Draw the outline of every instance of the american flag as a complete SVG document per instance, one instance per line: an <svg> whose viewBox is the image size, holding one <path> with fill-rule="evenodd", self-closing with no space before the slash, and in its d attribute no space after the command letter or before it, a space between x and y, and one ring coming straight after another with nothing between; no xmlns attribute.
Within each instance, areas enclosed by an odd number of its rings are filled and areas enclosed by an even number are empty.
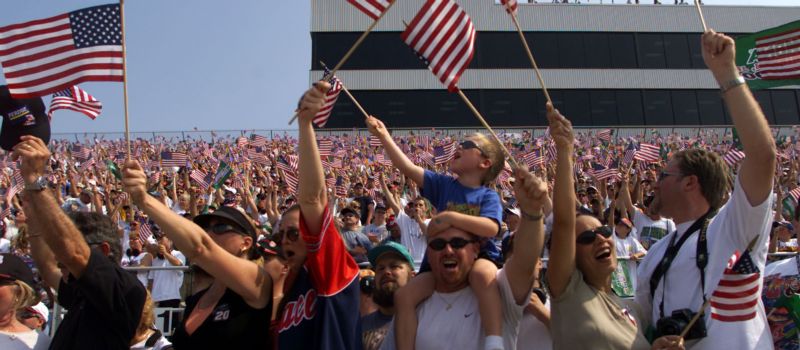
<svg viewBox="0 0 800 350"><path fill-rule="evenodd" d="M550 142L547 148L547 155L550 160L555 160L557 157L557 148L555 144L555 142Z"/></svg>
<svg viewBox="0 0 800 350"><path fill-rule="evenodd" d="M318 141L318 147L320 156L331 156L332 154L333 143L332 140L328 139L321 139L319 140Z"/></svg>
<svg viewBox="0 0 800 350"><path fill-rule="evenodd" d="M632 143L629 143L625 151L623 160L623 164L630 164L635 158L635 156L637 152L638 151L636 146L635 143L631 142Z"/></svg>
<svg viewBox="0 0 800 350"><path fill-rule="evenodd" d="M147 242L153 234L149 222L145 219L140 221L138 233L140 242L145 245Z"/></svg>
<svg viewBox="0 0 800 350"><path fill-rule="evenodd" d="M434 165L434 156L430 153L426 151L421 151L423 152L419 153L418 157L421 163L424 163L431 167L435 166Z"/></svg>
<svg viewBox="0 0 800 350"><path fill-rule="evenodd" d="M783 31L757 38L755 43L758 62L758 69L762 79L769 80L800 79L800 50L798 50L798 44L800 41L800 30L795 22Z"/></svg>
<svg viewBox="0 0 800 350"><path fill-rule="evenodd" d="M54 93L52 98L48 115L51 118L54 111L63 109L72 110L81 113L94 120L101 113L102 103L86 92L77 86L73 86L73 87Z"/></svg>
<svg viewBox="0 0 800 350"><path fill-rule="evenodd" d="M15 169L11 178L11 183L6 194L6 199L7 203L11 203L12 198L18 193L20 193L24 188L24 181L22 177L20 169Z"/></svg>
<svg viewBox="0 0 800 350"><path fill-rule="evenodd" d="M732 146L723 156L723 160L728 166L733 167L745 158L745 153L739 150Z"/></svg>
<svg viewBox="0 0 800 350"><path fill-rule="evenodd" d="M446 145L434 147L434 164L443 164L449 162L453 157L457 148L456 142L452 142Z"/></svg>
<svg viewBox="0 0 800 350"><path fill-rule="evenodd" d="M639 150L635 153L634 159L639 160L645 162L658 162L660 159L660 148L654 145L646 143L640 143Z"/></svg>
<svg viewBox="0 0 800 350"><path fill-rule="evenodd" d="M535 167L544 165L545 161L544 157L541 149L534 149L523 157L526 164L531 169Z"/></svg>
<svg viewBox="0 0 800 350"><path fill-rule="evenodd" d="M298 171L298 156L293 154L290 154L285 157L287 161L289 166L293 169L294 173Z"/></svg>
<svg viewBox="0 0 800 350"><path fill-rule="evenodd" d="M608 144L611 140L612 130L610 129L606 129L599 131L595 134L596 138Z"/></svg>
<svg viewBox="0 0 800 350"><path fill-rule="evenodd" d="M72 148L72 153L74 158L79 161L82 162L88 160L91 155L91 148L80 145L77 145Z"/></svg>
<svg viewBox="0 0 800 350"><path fill-rule="evenodd" d="M202 189L206 189L210 186L212 181L213 181L214 175L213 173L207 173L201 170L195 169L190 173L190 178L198 183Z"/></svg>
<svg viewBox="0 0 800 350"><path fill-rule="evenodd" d="M424 150L428 150L430 146L430 136L424 135L419 135L417 141L418 139L418 145L424 149Z"/></svg>
<svg viewBox="0 0 800 350"><path fill-rule="evenodd" d="M341 81L336 76L332 76L329 80L331 87L326 93L325 98L325 102L313 119L313 123L319 127L324 127L328 120L332 112L334 106L343 88ZM324 76L328 75L330 72L325 66L324 72Z"/></svg>
<svg viewBox="0 0 800 350"><path fill-rule="evenodd" d="M123 81L123 66L120 9L118 4L111 4L87 8L48 18L10 25L0 28L0 60L10 92L16 98L32 98L62 90L86 81Z"/></svg>
<svg viewBox="0 0 800 350"><path fill-rule="evenodd" d="M257 147L253 148L247 148L247 158L255 163L263 165L269 165L269 160L265 153L265 149L261 147Z"/></svg>
<svg viewBox="0 0 800 350"><path fill-rule="evenodd" d="M794 202L800 202L800 187L797 187L795 188L789 192L790 196L796 201Z"/></svg>
<svg viewBox="0 0 800 350"><path fill-rule="evenodd" d="M166 152L161 152L161 167L185 167L189 159L186 153L165 151Z"/></svg>
<svg viewBox="0 0 800 350"><path fill-rule="evenodd" d="M288 191L293 194L296 193L298 184L298 180L297 176L293 173L284 171L284 180L285 180L288 187Z"/></svg>
<svg viewBox="0 0 800 350"><path fill-rule="evenodd" d="M508 13L513 15L516 16L517 10L518 5L516 0L501 0L501 3L505 8Z"/></svg>
<svg viewBox="0 0 800 350"><path fill-rule="evenodd" d="M94 158L91 158L87 160L82 162L81 162L80 166L81 170L85 171L89 170L95 165L95 161Z"/></svg>
<svg viewBox="0 0 800 350"><path fill-rule="evenodd" d="M263 136L255 134L252 134L251 137L249 144L254 147L262 147L266 146L267 140L267 138Z"/></svg>
<svg viewBox="0 0 800 350"><path fill-rule="evenodd" d="M370 136L369 139L368 143L370 147L381 147L382 145L382 144L379 138L374 136Z"/></svg>
<svg viewBox="0 0 800 350"><path fill-rule="evenodd" d="M239 147L244 147L249 143L248 139L242 136L236 139L236 145Z"/></svg>
<svg viewBox="0 0 800 350"><path fill-rule="evenodd" d="M748 320L755 318L761 287L760 271L753 262L748 249L742 255L738 251L731 256L718 287L711 295L711 317L722 322L736 322Z"/></svg>
<svg viewBox="0 0 800 350"><path fill-rule="evenodd" d="M393 0L346 0L362 12L370 17L376 21L381 15L388 7Z"/></svg>
<svg viewBox="0 0 800 350"><path fill-rule="evenodd" d="M276 162L276 167L284 171L284 173L294 173L296 172L296 168L292 168L289 164L283 157L279 157Z"/></svg>
<svg viewBox="0 0 800 350"><path fill-rule="evenodd" d="M344 184L344 179L341 175L336 178L335 189L336 196L340 197L344 197L346 196L348 191Z"/></svg>
<svg viewBox="0 0 800 350"><path fill-rule="evenodd" d="M342 160L341 158L336 157L331 164L331 167L334 168L340 169L343 167Z"/></svg>
<svg viewBox="0 0 800 350"><path fill-rule="evenodd" d="M427 0L423 6L401 36L405 43L411 47L423 60L436 77L453 93L457 90L457 84L460 76L469 64L473 56L476 31L468 14L452 0Z"/></svg>
<svg viewBox="0 0 800 350"><path fill-rule="evenodd" d="M593 172L593 176L598 180L604 180L619 175L619 170L615 167L605 167L599 164L595 163L592 168Z"/></svg>

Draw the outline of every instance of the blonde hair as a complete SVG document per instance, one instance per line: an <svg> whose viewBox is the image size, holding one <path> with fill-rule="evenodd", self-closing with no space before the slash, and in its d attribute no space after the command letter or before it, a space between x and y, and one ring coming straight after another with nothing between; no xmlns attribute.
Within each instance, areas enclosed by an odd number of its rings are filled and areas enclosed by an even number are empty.
<svg viewBox="0 0 800 350"><path fill-rule="evenodd" d="M38 303L39 299L37 295L30 285L24 282L16 280L9 285L14 287L14 297L12 303L12 310L20 310Z"/></svg>
<svg viewBox="0 0 800 350"><path fill-rule="evenodd" d="M14 238L12 242L12 247L23 250L29 250L30 246L28 238L28 229L26 224L21 224L18 228L18 234Z"/></svg>
<svg viewBox="0 0 800 350"><path fill-rule="evenodd" d="M505 166L505 154L501 145L496 140L481 133L474 133L467 137L477 144L477 145L483 152L484 156L492 162L492 164L483 175L481 180L483 185L486 185L496 179Z"/></svg>
<svg viewBox="0 0 800 350"><path fill-rule="evenodd" d="M137 328L136 333L138 335L142 334L149 330L153 327L155 321L154 304L149 291L146 291L146 298L145 302L143 306L142 313L139 324Z"/></svg>

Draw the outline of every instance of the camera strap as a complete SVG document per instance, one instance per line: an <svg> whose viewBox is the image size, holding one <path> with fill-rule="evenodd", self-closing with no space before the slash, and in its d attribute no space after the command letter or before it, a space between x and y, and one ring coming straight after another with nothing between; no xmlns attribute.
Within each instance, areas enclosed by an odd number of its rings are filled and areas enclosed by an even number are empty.
<svg viewBox="0 0 800 350"><path fill-rule="evenodd" d="M704 291L702 296L705 303L704 282L704 271L708 261L707 242L706 232L713 211L709 210L692 224L677 242L675 242L677 235L673 235L670 243L656 269L651 276L650 281L650 290L651 298L653 298L658 284L667 272L680 249L685 242L694 231L701 230L698 237L696 265L700 271L701 279L701 287ZM663 316L663 297L659 307L662 318Z"/></svg>

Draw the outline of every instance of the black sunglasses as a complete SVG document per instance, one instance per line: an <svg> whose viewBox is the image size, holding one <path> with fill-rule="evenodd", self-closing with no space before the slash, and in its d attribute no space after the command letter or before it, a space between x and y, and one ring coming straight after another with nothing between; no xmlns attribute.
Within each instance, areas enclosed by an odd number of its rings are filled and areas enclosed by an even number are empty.
<svg viewBox="0 0 800 350"><path fill-rule="evenodd" d="M472 149L477 149L479 150L481 154L485 156L485 153L474 141L470 140L466 140L460 143L460 147L465 150Z"/></svg>
<svg viewBox="0 0 800 350"><path fill-rule="evenodd" d="M206 228L206 231L216 234L224 234L229 232L233 232L237 233L241 235L246 235L241 229L235 226L229 224L223 223L218 223Z"/></svg>
<svg viewBox="0 0 800 350"><path fill-rule="evenodd" d="M278 231L275 233L275 237L274 241L277 243L281 242L283 238L284 237L288 238L290 241L295 242L298 240L299 236L300 233L298 228L295 228L291 227L293 228L289 228L286 230Z"/></svg>
<svg viewBox="0 0 800 350"><path fill-rule="evenodd" d="M448 244L455 250L462 249L468 244L475 242L475 240L468 240L458 237L457 237L448 241L441 238L438 238L428 242L428 247L436 251L440 251L444 249Z"/></svg>
<svg viewBox="0 0 800 350"><path fill-rule="evenodd" d="M612 233L611 229L607 226L601 226L594 229L588 230L581 233L577 236L576 241L579 244L585 245L592 244L595 240L597 235L599 234L606 238L611 237Z"/></svg>

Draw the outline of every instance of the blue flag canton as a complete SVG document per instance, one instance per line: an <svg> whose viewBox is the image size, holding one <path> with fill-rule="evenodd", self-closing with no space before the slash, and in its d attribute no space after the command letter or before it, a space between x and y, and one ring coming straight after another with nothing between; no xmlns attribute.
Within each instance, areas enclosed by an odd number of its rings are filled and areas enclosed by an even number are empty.
<svg viewBox="0 0 800 350"><path fill-rule="evenodd" d="M760 272L757 266L755 265L750 256L750 251L746 250L734 265L731 270L735 273L741 275L745 275L752 274Z"/></svg>
<svg viewBox="0 0 800 350"><path fill-rule="evenodd" d="M74 42L76 48L80 48L109 45L122 45L121 23L120 8L118 4L113 4L87 8L68 13Z"/></svg>
<svg viewBox="0 0 800 350"><path fill-rule="evenodd" d="M68 88L60 91L55 92L52 97L73 97L73 94L72 89Z"/></svg>

